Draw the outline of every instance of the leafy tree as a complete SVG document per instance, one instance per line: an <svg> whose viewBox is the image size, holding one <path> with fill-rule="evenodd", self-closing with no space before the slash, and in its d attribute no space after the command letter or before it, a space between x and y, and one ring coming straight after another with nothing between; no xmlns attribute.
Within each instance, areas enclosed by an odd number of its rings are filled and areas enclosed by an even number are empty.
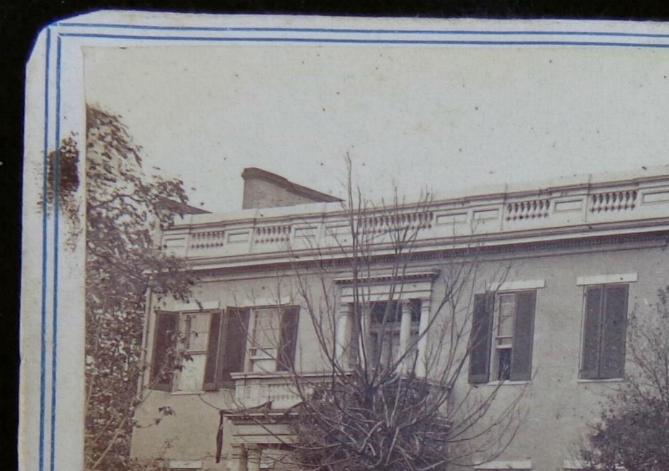
<svg viewBox="0 0 669 471"><path fill-rule="evenodd" d="M85 357L86 388L85 443L85 463L87 471L128 469L131 463L129 456L134 410L143 401L138 381L145 368L141 346L145 316L147 292L159 297L168 295L185 300L189 294L192 281L181 260L161 252L157 244L161 230L174 222L175 218L188 209L188 199L181 180L147 175L142 165L141 148L134 143L120 117L88 106L85 169L86 332ZM50 155L48 201L52 204L57 197L61 211L69 223L71 244L77 244L81 233L79 203L77 198L80 181L78 176L79 160L75 136L64 139L60 149ZM163 416L174 413L170 408L162 408L156 412L156 424ZM179 362L175 352L166 368L176 368Z"/></svg>
<svg viewBox="0 0 669 471"><path fill-rule="evenodd" d="M587 443L580 452L591 470L615 471L623 468L628 471L665 471L669 468L669 287L658 290L658 300L655 305L633 315L629 326L628 345L629 362L632 369L625 382L608 401L599 421L588 434Z"/></svg>

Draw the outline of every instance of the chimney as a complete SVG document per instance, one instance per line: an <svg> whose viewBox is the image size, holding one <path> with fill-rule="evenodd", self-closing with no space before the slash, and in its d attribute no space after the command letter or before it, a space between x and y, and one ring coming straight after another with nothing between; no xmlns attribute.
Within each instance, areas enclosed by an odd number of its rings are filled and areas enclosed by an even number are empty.
<svg viewBox="0 0 669 471"><path fill-rule="evenodd" d="M243 169L244 187L242 209L260 208L281 207L320 202L335 202L343 200L332 196L294 183L276 174L254 167Z"/></svg>

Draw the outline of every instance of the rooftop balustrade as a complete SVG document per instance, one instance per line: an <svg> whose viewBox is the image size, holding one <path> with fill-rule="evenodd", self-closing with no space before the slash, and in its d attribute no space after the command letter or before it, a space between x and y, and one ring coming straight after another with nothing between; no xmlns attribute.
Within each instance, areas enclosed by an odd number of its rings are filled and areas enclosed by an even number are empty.
<svg viewBox="0 0 669 471"><path fill-rule="evenodd" d="M573 182L563 182L538 188L505 187L493 192L442 198L436 196L411 204L371 207L356 215L354 222L357 234L362 234L369 243L378 245L379 249L391 242L394 231L407 229L416 232L415 247L420 248L446 247L469 243L475 239L484 244L495 244L638 232L669 229L669 170L663 169L663 173L613 179L591 177ZM264 262L297 254L333 254L345 252L351 241L351 218L340 203L318 203L291 207L245 210L234 213L191 215L164 233L161 247L168 252L193 260L238 260L251 257Z"/></svg>

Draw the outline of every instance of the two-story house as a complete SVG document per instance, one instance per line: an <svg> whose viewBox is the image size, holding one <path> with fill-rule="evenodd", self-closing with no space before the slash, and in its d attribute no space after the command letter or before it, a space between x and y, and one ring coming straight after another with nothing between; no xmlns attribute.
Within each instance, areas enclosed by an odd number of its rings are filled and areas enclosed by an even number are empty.
<svg viewBox="0 0 669 471"><path fill-rule="evenodd" d="M449 343L434 333L424 335L434 317L441 315L440 301L452 280L452 260L476 256L480 274L463 279L472 300L457 314L467 321L470 347L466 367L451 387L449 401L457 403L474 389L480 394L495 391L492 414L521 396L513 440L488 462L472 454L469 469L554 471L581 468L572 448L590 422L597 419L602 399L621 381L630 365L626 358L627 317L640 305L654 301L656 292L669 278L669 168L627 174L577 177L545 184L509 185L463 195L434 195L420 204L394 205L391 218L383 215L388 208L370 207L354 215L369 234L380 234L367 247L373 256L365 274L354 275L346 252L351 245L350 215L339 200L259 169L245 169L244 209L229 214L193 214L163 234L163 249L185 258L198 279L191 304L150 299L144 338L148 368L143 383L145 398L137 411L131 452L138 459L162 458L171 470L252 470L281 468L275 457L290 448L290 430L277 421L262 422L276 410L276 417L298 400L289 386L295 369L312 378L327 373L303 292L310 282L334 301L337 355L350 355L355 323L351 322L356 286L363 286L372 301L390 303L396 315L388 316L385 339L374 344L378 358L388 361L407 348L415 348L416 373L428 377L435 371L426 360ZM412 227L411 258L401 274L387 275L393 260L385 237L392 227ZM179 370L163 376L156 372L176 333L188 358ZM176 413L151 426L159 408L168 406ZM366 333L372 339L379 328L371 311ZM249 410L258 405L257 421Z"/></svg>

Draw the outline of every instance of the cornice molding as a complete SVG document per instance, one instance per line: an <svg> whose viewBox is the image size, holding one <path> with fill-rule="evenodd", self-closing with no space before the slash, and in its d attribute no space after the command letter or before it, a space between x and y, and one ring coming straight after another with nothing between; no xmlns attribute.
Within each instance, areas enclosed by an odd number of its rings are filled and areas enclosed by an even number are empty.
<svg viewBox="0 0 669 471"><path fill-rule="evenodd" d="M338 278L335 279L335 284L342 285L348 285L356 283L362 283L367 284L389 282L387 281L398 282L425 281L432 281L439 276L440 270L432 270L430 271L395 273L391 271L384 271L373 273L366 273L356 277L352 275Z"/></svg>

